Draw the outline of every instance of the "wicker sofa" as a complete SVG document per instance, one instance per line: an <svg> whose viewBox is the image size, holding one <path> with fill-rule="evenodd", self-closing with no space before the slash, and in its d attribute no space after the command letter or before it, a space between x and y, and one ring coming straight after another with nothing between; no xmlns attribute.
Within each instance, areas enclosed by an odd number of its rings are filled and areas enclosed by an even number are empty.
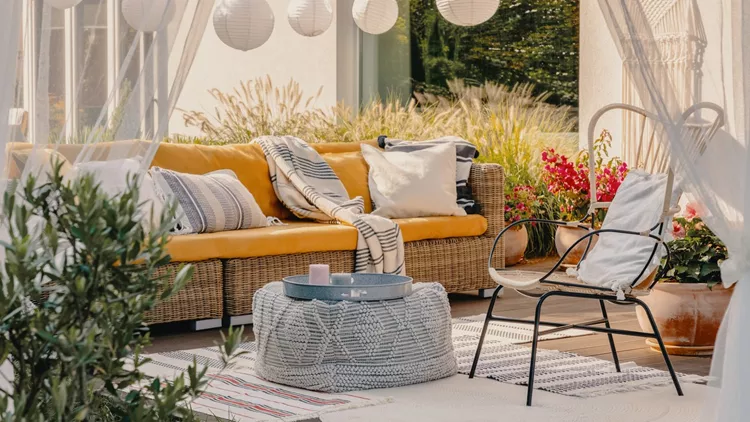
<svg viewBox="0 0 750 422"><path fill-rule="evenodd" d="M195 266L193 280L179 293L149 314L150 324L180 321L198 321L196 328L218 327L222 318L233 324L250 323L253 293L265 285L287 275L305 273L310 263L330 263L332 272L346 272L352 270L356 237L356 230L347 226L317 224L297 220L278 202L269 179L265 158L257 145L206 146L163 143L157 148L152 165L183 172L200 174L220 169L232 169L254 196L266 215L278 217L289 224L285 226L173 237L168 246L173 262L162 271L172 272L185 261ZM398 220L404 235L407 273L417 281L438 281L450 292L475 291L485 293L496 286L487 273L486 260L494 237L504 225L503 169L497 164L475 164L472 168L469 183L481 208L481 215L462 217L438 217ZM315 144L314 148L320 152L340 178L351 196L363 195L369 207L369 191L367 185L367 167L361 155L359 144ZM80 152L80 145L63 145L57 150L69 160L74 160ZM146 154L149 143L128 140L131 155ZM112 144L96 144L92 159L106 158ZM502 246L496 256L496 267L502 267L504 259ZM11 144L11 150L30 148L29 144Z"/></svg>

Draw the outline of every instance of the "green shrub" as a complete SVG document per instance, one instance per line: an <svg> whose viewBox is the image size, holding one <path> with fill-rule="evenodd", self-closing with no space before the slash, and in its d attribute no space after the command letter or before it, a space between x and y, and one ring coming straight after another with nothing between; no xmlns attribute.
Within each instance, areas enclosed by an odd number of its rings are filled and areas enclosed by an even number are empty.
<svg viewBox="0 0 750 422"><path fill-rule="evenodd" d="M158 271L170 262L165 247L174 213L173 206L164 212L159 224L146 231L142 225L135 177L130 181L128 191L114 197L107 196L89 176L64 184L57 167L49 183L37 184L32 177L16 192L10 189L4 196L2 227L7 231L1 246L5 257L0 277L3 283L0 292L0 363L10 362L13 368L12 391L0 391L0 420L9 421L131 420L138 421L195 420L187 406L206 384L205 373L194 362L186 373L173 380L148 379L139 369L146 361L141 355L150 340L143 315L181 289L191 279L192 267L187 265L180 269L173 284L168 283L168 275ZM225 362L234 355L242 335L241 331L231 331L223 348Z"/></svg>
<svg viewBox="0 0 750 422"><path fill-rule="evenodd" d="M534 95L534 85L521 84L511 88L490 82L477 86L468 85L458 79L447 82L449 94L445 96L414 93L415 97L406 104L398 97L375 100L361 107L356 113L342 103L326 111L314 106L321 93L308 98L294 81L278 88L266 77L245 82L231 93L210 91L218 103L212 116L200 111L185 111L184 118L186 125L201 130L201 137L172 137L171 142L216 144L247 143L261 135L293 135L309 142L354 142L374 139L381 135L402 139L423 140L449 135L459 136L475 144L480 152L479 162L493 162L503 166L506 174L506 189L509 194L516 185L533 186L541 200L541 207L533 213L540 218L558 218L559 206L557 199L547 191L540 178L542 167L541 152L549 147L566 154L573 154L577 149L577 139L566 135L576 129L576 119L569 107L549 105L549 94ZM553 249L554 229L542 224L530 229L529 255L548 255Z"/></svg>

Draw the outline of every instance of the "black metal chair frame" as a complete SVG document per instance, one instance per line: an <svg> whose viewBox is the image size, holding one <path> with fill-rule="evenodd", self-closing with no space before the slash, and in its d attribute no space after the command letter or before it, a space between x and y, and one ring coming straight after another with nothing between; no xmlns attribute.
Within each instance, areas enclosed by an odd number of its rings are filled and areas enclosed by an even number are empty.
<svg viewBox="0 0 750 422"><path fill-rule="evenodd" d="M593 213L578 222L572 222L538 219L527 219L512 223L499 233L491 249L488 264L491 269L494 252L503 234L515 226L528 223L537 223L578 227L591 231L576 241L557 262L554 267L539 279L540 283L554 284L563 288L567 287L601 291L601 293L588 293L560 290L553 290L540 294L528 292L518 289L519 293L533 297L538 297L534 320L517 319L494 315L493 311L496 299L503 286L501 285L496 288L491 299L470 373L468 378L474 378L486 333L490 321L500 321L534 325L526 405L531 406L532 400L536 359L539 337L569 329L577 329L607 334L616 370L621 371L613 334L656 339L675 387L679 396L683 396L683 392L650 309L644 302L632 295L618 298L612 290L601 287L555 281L547 279L559 268L569 253L583 241L587 242L583 255L579 262L585 259L592 244L593 237L603 233L616 233L649 237L655 241L654 249L638 275L631 284L631 288L637 285L660 246L666 248L666 261L670 260L670 249L661 237L665 223L660 222L646 232L640 232L612 229L590 230L590 227L582 224L591 217L592 227L595 217ZM568 324L541 320L542 306L546 299L556 296L598 300L603 318L590 321ZM642 307L650 322L652 333L612 328L606 310L605 301L618 305L634 305ZM649 291L662 275L657 273L648 287ZM540 332L541 325L554 327Z"/></svg>

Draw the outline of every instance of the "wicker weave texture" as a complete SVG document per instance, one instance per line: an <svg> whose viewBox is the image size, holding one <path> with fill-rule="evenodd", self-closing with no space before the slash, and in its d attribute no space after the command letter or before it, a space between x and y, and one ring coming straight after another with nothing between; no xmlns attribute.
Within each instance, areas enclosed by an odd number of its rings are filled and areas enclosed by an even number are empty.
<svg viewBox="0 0 750 422"><path fill-rule="evenodd" d="M487 219L488 225L486 236L495 236L505 227L504 214L505 197L504 192L504 170L499 164L475 164L472 165L469 181L475 201L481 206L481 214Z"/></svg>
<svg viewBox="0 0 750 422"><path fill-rule="evenodd" d="M153 324L180 321L219 318L223 317L223 277L222 264L220 260L211 260L191 263L194 267L194 273L192 278L183 289L167 301L161 304L146 315L146 323ZM171 285L174 281L174 277L182 263L172 263L158 270L158 275L170 274L168 280Z"/></svg>
<svg viewBox="0 0 750 422"><path fill-rule="evenodd" d="M448 292L457 292L497 287L487 273L487 256L493 239L488 237L467 237L447 239L410 242L405 245L407 275L418 281L435 281L443 285ZM307 273L309 265L315 263L330 263L332 272L350 272L353 267L354 251L337 251L226 260L224 269L226 311L228 315L243 315L252 313L252 298L254 293L268 283L281 280L284 276Z"/></svg>
<svg viewBox="0 0 750 422"><path fill-rule="evenodd" d="M488 229L484 236L416 241L405 244L407 274L417 281L438 282L449 292L456 292L494 288L498 285L490 279L487 270L487 258L494 238L504 226L504 172L502 167L496 164L476 164L472 166L469 182L475 199L481 208L481 214L488 220ZM307 273L310 263L330 263L332 272L350 272L353 267L354 253L350 250L225 260L224 268L225 310L229 316L251 314L253 294L268 283L281 280L284 276ZM504 245L500 243L495 255L495 268L504 268Z"/></svg>

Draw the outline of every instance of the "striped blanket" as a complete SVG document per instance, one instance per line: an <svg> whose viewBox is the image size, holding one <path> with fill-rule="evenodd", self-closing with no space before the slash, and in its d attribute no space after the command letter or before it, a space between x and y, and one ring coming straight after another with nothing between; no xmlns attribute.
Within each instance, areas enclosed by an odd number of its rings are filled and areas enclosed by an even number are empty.
<svg viewBox="0 0 750 422"><path fill-rule="evenodd" d="M364 200L360 197L350 199L342 183L324 159L313 149L302 140L291 136L264 136L254 140L263 150L269 166L270 177L276 194L280 201L298 217L328 223L344 223L355 227L358 231L358 240L355 258L354 272L365 272L395 274L405 274L403 238L399 226L389 219L364 213Z"/></svg>

